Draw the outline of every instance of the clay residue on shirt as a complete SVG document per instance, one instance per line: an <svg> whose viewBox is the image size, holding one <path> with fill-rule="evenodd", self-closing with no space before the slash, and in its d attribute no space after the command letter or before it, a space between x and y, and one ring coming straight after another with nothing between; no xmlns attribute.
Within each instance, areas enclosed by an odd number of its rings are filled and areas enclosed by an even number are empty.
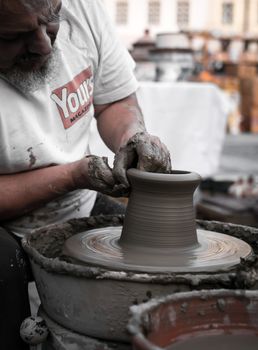
<svg viewBox="0 0 258 350"><path fill-rule="evenodd" d="M37 160L37 159L33 152L33 147L29 147L27 150L27 151L29 154L29 168L32 168L35 164Z"/></svg>

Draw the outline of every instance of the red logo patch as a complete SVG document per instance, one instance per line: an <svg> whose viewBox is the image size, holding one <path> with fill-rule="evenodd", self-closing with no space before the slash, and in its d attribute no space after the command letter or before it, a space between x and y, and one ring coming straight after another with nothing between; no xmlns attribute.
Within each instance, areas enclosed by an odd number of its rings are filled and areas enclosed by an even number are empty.
<svg viewBox="0 0 258 350"><path fill-rule="evenodd" d="M69 128L87 113L92 103L93 99L93 78L92 73L90 68L87 68L75 77L72 81L53 91L51 95L51 99L55 102L62 120L65 129Z"/></svg>

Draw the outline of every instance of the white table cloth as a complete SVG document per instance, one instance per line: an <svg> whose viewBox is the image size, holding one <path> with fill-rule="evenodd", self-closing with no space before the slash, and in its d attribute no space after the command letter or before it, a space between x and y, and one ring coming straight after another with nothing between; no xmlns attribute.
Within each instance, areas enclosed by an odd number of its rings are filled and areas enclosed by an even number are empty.
<svg viewBox="0 0 258 350"><path fill-rule="evenodd" d="M171 152L173 169L182 170L194 171L200 174L204 178L215 174L218 169L226 128L227 117L230 110L230 102L228 97L218 88L214 84L182 82L170 83L145 82L140 84L137 94L145 119L147 130L152 134L159 136ZM113 155L104 144L100 138L97 131L96 124L92 125L91 140L90 142L92 154L109 157L109 162L112 167Z"/></svg>

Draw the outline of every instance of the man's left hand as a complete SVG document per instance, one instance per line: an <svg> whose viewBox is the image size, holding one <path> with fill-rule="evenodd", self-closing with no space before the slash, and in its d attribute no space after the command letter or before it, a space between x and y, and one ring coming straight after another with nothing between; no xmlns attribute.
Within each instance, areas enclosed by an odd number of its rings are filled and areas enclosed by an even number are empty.
<svg viewBox="0 0 258 350"><path fill-rule="evenodd" d="M129 187L128 179L127 178L126 173L128 169L133 167L143 171L151 172L164 173L171 173L171 163L170 154L166 146L161 142L159 138L150 134L146 132L139 132L129 139L126 145L120 148L118 152L116 153L114 161L113 174L116 181Z"/></svg>

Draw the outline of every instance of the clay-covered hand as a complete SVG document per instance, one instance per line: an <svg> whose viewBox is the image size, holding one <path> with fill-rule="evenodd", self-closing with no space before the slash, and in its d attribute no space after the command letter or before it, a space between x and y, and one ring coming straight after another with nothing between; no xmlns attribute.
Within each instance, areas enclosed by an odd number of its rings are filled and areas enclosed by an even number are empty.
<svg viewBox="0 0 258 350"><path fill-rule="evenodd" d="M107 157L100 157L91 155L84 158L87 162L87 171L85 167L85 175L87 178L88 185L87 187L98 192L115 197L121 197L127 194L127 187L122 184L116 184L112 171L108 163Z"/></svg>
<svg viewBox="0 0 258 350"><path fill-rule="evenodd" d="M129 186L127 178L126 173L128 169L133 167L141 170L149 172L166 173L171 173L171 163L170 154L166 146L161 142L159 138L150 134L146 132L139 132L129 139L126 145L120 148L116 155L115 155L113 171L114 177L119 183Z"/></svg>

